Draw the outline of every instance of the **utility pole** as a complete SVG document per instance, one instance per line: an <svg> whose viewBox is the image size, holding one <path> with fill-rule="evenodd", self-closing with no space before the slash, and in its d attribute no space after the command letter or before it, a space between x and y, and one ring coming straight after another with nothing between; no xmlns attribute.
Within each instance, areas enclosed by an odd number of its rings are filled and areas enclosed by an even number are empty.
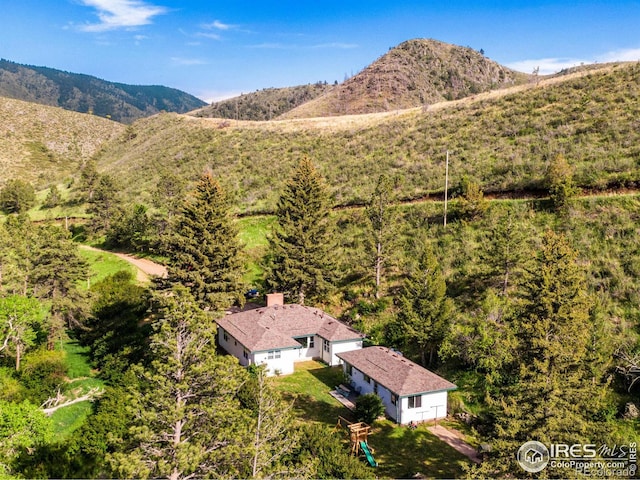
<svg viewBox="0 0 640 480"><path fill-rule="evenodd" d="M446 153L446 157L445 178L445 185L444 208L444 218L443 225L446 229L447 223L447 214L448 192L448 181L449 159L449 152L447 149Z"/></svg>

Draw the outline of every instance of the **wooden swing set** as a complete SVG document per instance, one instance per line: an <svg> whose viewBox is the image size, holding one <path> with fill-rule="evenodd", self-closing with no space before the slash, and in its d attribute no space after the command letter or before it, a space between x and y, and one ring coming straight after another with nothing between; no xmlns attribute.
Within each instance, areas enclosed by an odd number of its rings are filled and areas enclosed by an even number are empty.
<svg viewBox="0 0 640 480"><path fill-rule="evenodd" d="M351 445L351 454L358 456L361 452L361 442L368 446L368 436L371 432L371 426L363 422L358 422L354 423L349 421L343 417L339 416L336 428L347 428L349 432L349 436ZM371 447L367 447L371 450Z"/></svg>

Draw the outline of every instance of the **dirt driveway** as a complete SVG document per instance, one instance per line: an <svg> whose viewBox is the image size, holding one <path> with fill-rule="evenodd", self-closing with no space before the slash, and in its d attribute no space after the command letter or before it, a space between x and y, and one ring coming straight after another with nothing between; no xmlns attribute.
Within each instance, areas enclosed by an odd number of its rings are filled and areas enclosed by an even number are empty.
<svg viewBox="0 0 640 480"><path fill-rule="evenodd" d="M137 280L140 282L148 282L151 276L157 276L163 278L167 278L167 269L165 266L144 258L139 258L129 254L112 252L85 245L81 245L80 248L81 248L98 252L111 253L128 262L137 268Z"/></svg>

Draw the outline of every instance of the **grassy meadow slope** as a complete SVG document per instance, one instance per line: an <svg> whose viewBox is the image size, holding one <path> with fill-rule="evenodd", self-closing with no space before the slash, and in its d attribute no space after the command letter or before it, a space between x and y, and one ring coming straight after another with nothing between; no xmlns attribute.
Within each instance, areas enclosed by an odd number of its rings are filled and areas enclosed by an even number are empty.
<svg viewBox="0 0 640 480"><path fill-rule="evenodd" d="M73 112L29 102L0 97L0 185L8 178L20 178L33 182L37 188L42 188L77 173L82 163L93 156L108 142L122 135L126 127L119 123L95 116Z"/></svg>
<svg viewBox="0 0 640 480"><path fill-rule="evenodd" d="M304 118L322 116L369 113L409 108L443 101L459 99L478 93L528 82L529 75L511 70L487 58L481 53L470 48L453 45L429 39L415 39L407 41L392 49L359 73L320 97L283 114L281 118Z"/></svg>
<svg viewBox="0 0 640 480"><path fill-rule="evenodd" d="M610 65L508 89L479 94L463 99L404 111L365 115L264 122L247 122L196 118L172 114L162 114L136 122L131 128L132 134L110 143L98 156L101 170L123 177L129 195L143 201L153 189L162 173L171 173L193 180L208 168L236 193L240 212L270 211L274 206L279 190L295 162L304 155L309 156L326 178L337 205L362 203L368 199L378 176L383 173L395 176L401 199L414 199L443 189L445 152L450 149L452 184L464 174L475 177L487 192L518 191L542 188L547 162L561 152L575 168L577 182L584 187L598 189L635 185L640 179L640 65L636 63Z"/></svg>

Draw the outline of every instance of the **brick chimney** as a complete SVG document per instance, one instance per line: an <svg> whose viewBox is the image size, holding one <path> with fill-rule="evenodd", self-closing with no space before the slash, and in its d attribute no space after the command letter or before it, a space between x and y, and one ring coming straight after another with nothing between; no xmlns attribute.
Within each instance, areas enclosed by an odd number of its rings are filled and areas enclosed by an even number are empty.
<svg viewBox="0 0 640 480"><path fill-rule="evenodd" d="M267 305L266 306L268 307L276 305L284 305L284 294L282 293L272 293L266 295L266 301Z"/></svg>

